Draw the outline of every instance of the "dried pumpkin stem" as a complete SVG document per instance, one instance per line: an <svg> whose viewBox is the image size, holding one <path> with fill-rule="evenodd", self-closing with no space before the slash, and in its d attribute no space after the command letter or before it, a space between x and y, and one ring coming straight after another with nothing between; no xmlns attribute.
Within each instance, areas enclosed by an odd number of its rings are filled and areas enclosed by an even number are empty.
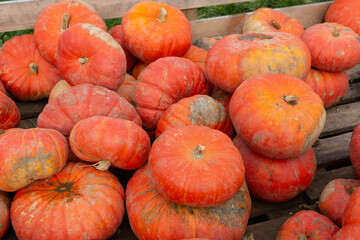
<svg viewBox="0 0 360 240"><path fill-rule="evenodd" d="M104 160L100 160L99 162L93 165L97 170L102 171L106 171L110 168L111 164L109 161Z"/></svg>
<svg viewBox="0 0 360 240"><path fill-rule="evenodd" d="M272 27L273 26L278 30L280 30L282 28L280 24L280 23L273 19L272 19L270 23L271 23Z"/></svg>
<svg viewBox="0 0 360 240"><path fill-rule="evenodd" d="M299 97L295 95L287 95L289 96L284 96L284 101L287 103L291 105L296 105L299 100Z"/></svg>
<svg viewBox="0 0 360 240"><path fill-rule="evenodd" d="M162 8L160 8L159 11L157 18L158 21L162 23L165 23L166 21L167 12L166 9Z"/></svg>
<svg viewBox="0 0 360 240"><path fill-rule="evenodd" d="M299 235L298 235L296 239L297 240L305 240L308 238L303 234Z"/></svg>
<svg viewBox="0 0 360 240"><path fill-rule="evenodd" d="M205 146L203 146L199 144L195 149L195 150L192 151L192 155L197 159L201 159L203 156L203 151L205 150Z"/></svg>
<svg viewBox="0 0 360 240"><path fill-rule="evenodd" d="M62 22L60 26L62 32L68 29L70 25L69 23L70 15L71 14L67 13L63 16Z"/></svg>
<svg viewBox="0 0 360 240"><path fill-rule="evenodd" d="M83 56L84 57L79 58L78 61L82 66L86 64L88 62L88 58L87 58Z"/></svg>
<svg viewBox="0 0 360 240"><path fill-rule="evenodd" d="M33 62L31 63L30 63L29 67L32 73L36 75L38 74L39 68L37 64Z"/></svg>
<svg viewBox="0 0 360 240"><path fill-rule="evenodd" d="M332 33L333 37L339 37L340 36L339 29L338 31L337 27L334 26L333 29L333 35Z"/></svg>

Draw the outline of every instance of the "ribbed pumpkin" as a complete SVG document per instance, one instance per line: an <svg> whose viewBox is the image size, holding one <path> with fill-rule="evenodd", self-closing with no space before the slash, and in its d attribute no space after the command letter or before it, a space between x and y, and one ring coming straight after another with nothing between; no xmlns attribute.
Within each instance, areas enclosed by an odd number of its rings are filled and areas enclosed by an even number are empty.
<svg viewBox="0 0 360 240"><path fill-rule="evenodd" d="M137 63L132 70L131 76L132 75L136 80L140 74L149 64L144 62L141 62L141 61Z"/></svg>
<svg viewBox="0 0 360 240"><path fill-rule="evenodd" d="M323 23L314 25L306 29L301 36L301 38L306 44L311 54L311 65L318 69L331 72L340 72L348 70L360 62L360 36L349 28L336 23Z"/></svg>
<svg viewBox="0 0 360 240"><path fill-rule="evenodd" d="M64 136L60 133L52 129L47 129L37 128L27 129L13 128L6 131L0 135L0 152L2 153L0 156L0 190L10 192L17 191L22 188L39 179L47 178L60 171L64 166L67 160L68 154L68 145Z"/></svg>
<svg viewBox="0 0 360 240"><path fill-rule="evenodd" d="M295 197L309 187L313 180L317 169L315 154L312 148L298 157L287 159L271 159L258 154L252 150L241 140L239 136L236 136L233 141L235 146L238 148L242 156L245 168L245 180L248 186L251 196L266 202L278 203L287 201Z"/></svg>
<svg viewBox="0 0 360 240"><path fill-rule="evenodd" d="M62 77L60 71L54 66L45 61L41 56L35 45L33 35L25 34L26 35L16 36L5 42L0 51L0 77L6 88L15 98L25 101L32 100L40 100L48 97L50 92L53 87Z"/></svg>
<svg viewBox="0 0 360 240"><path fill-rule="evenodd" d="M242 82L251 77L258 74L285 74L300 78L305 79L309 73L311 65L311 56L309 51L304 42L299 38L289 33L277 32L265 32L261 33L253 33L235 34L229 35L216 42L209 51L206 59L205 68L205 73L209 81L214 85L232 94Z"/></svg>
<svg viewBox="0 0 360 240"><path fill-rule="evenodd" d="M0 129L7 129L15 127L20 123L20 113L15 102L4 93L1 90L0 95Z"/></svg>
<svg viewBox="0 0 360 240"><path fill-rule="evenodd" d="M107 31L106 24L93 8L83 1L77 0L65 0L53 4L46 7L38 17L34 26L34 36L36 45L40 53L44 59L54 65L56 65L56 58L59 38L62 33L71 26L80 23L88 23Z"/></svg>
<svg viewBox="0 0 360 240"><path fill-rule="evenodd" d="M0 92L6 94L6 90L4 86L0 80ZM0 75L1 77L1 73L0 71Z"/></svg>
<svg viewBox="0 0 360 240"><path fill-rule="evenodd" d="M345 95L349 87L349 74L346 72L348 71L333 73L316 69L312 67L308 76L304 81L312 87L312 88L321 98L323 101L325 109L326 108L338 103Z"/></svg>
<svg viewBox="0 0 360 240"><path fill-rule="evenodd" d="M207 55L207 51L203 49L193 45L192 44L189 50L185 55L184 58L186 58L192 61L198 65L204 72L205 70L205 63Z"/></svg>
<svg viewBox="0 0 360 240"><path fill-rule="evenodd" d="M95 86L91 84L81 84L67 89L61 94L46 105L43 110L39 115L37 122L37 126L39 127L55 129L59 131L67 137L70 135L70 132L74 125L81 120L94 116L106 116L122 118L124 119L133 121L141 127L141 119L134 108L130 103L115 92L100 86Z"/></svg>
<svg viewBox="0 0 360 240"><path fill-rule="evenodd" d="M357 240L359 239L360 231L360 224L351 224L353 225L348 225L338 230L331 240Z"/></svg>
<svg viewBox="0 0 360 240"><path fill-rule="evenodd" d="M349 145L349 149L348 149L350 157L351 162L354 168L356 176L360 179L360 123L353 131Z"/></svg>
<svg viewBox="0 0 360 240"><path fill-rule="evenodd" d="M299 37L303 33L304 29L299 21L293 17L289 17L283 13L279 11L269 8L259 8L248 16L245 20L242 27L242 33L251 32L263 32L267 31L284 32L292 34Z"/></svg>
<svg viewBox="0 0 360 240"><path fill-rule="evenodd" d="M5 235L10 225L10 205L11 201L8 195L4 192L1 192L0 190L0 239L2 239Z"/></svg>
<svg viewBox="0 0 360 240"><path fill-rule="evenodd" d="M218 206L209 208L205 207L198 208L177 204L168 200L157 191L153 182L149 171L146 166L137 171L127 184L126 193L126 204L127 212L132 230L140 240L149 239L181 239L192 238L225 239L240 239L245 231L250 212L251 204L250 196L245 183L234 197L225 203Z"/></svg>
<svg viewBox="0 0 360 240"><path fill-rule="evenodd" d="M136 105L136 109L143 121L143 128L148 131L150 135L154 135L159 120L169 106L183 98L199 94L209 95L209 87L206 81L203 71L194 63L188 59L177 57L164 57L152 63L142 71L138 78L138 82L136 85L133 100Z"/></svg>
<svg viewBox="0 0 360 240"><path fill-rule="evenodd" d="M125 209L124 202L124 190L120 182L114 175L109 172L102 172L83 163L68 163L62 171L50 178L37 181L30 185L22 189L16 193L11 207L11 221L18 239L109 239L115 232L120 225L123 219Z"/></svg>
<svg viewBox="0 0 360 240"><path fill-rule="evenodd" d="M52 100L58 96L66 89L72 86L70 85L65 81L67 80L60 80L59 82L55 84L55 85L52 89L50 93L48 101L50 102Z"/></svg>
<svg viewBox="0 0 360 240"><path fill-rule="evenodd" d="M138 125L131 121L117 118L102 116L95 116L80 121L74 126L70 134L69 140L71 148L77 157L84 161L96 163L96 168L99 170L105 171L111 166L127 170L141 167L147 160L150 149L150 139L146 132Z"/></svg>
<svg viewBox="0 0 360 240"><path fill-rule="evenodd" d="M203 49L207 51L209 51L212 46L218 41L225 36L219 35L214 35L216 36L204 37L200 38L196 40L195 45L196 46Z"/></svg>
<svg viewBox="0 0 360 240"><path fill-rule="evenodd" d="M228 111L229 113L229 107L230 101L232 94L229 93L225 91L220 88L216 87L217 88L214 88L211 94L211 97L215 99L217 101L221 103L224 107L227 113Z"/></svg>
<svg viewBox="0 0 360 240"><path fill-rule="evenodd" d="M257 75L247 80L237 88L230 101L229 111L231 119L236 131L243 141L254 151L270 158L294 158L306 152L313 144L317 139L321 132L325 123L326 113L322 101L318 95L314 92L310 86L300 79L288 75L280 74L268 74L266 75Z"/></svg>
<svg viewBox="0 0 360 240"><path fill-rule="evenodd" d="M157 125L156 134L157 137L161 135L166 130L173 127L184 126L196 125L201 126L205 126L221 131L226 134L231 138L233 134L233 127L228 113L225 109L221 104L221 103L206 95L195 95L195 96L184 98L178 102L172 105L166 110L164 114L160 119Z"/></svg>
<svg viewBox="0 0 360 240"><path fill-rule="evenodd" d="M358 186L353 192L350 197L348 203L346 204L343 216L342 224L343 226L355 224L360 224L360 207L359 209L360 203L360 189Z"/></svg>
<svg viewBox="0 0 360 240"><path fill-rule="evenodd" d="M144 62L149 63L163 57L172 56L183 57L189 49L191 45L192 35L190 24L183 12L175 7L163 3L151 1L143 1L134 5L122 18L122 26L124 31L125 43L127 49L137 58Z"/></svg>
<svg viewBox="0 0 360 240"><path fill-rule="evenodd" d="M133 104L132 97L134 93L137 80L132 76L128 74L126 74L124 80L124 81L122 84L116 91L119 95L126 99L129 103Z"/></svg>

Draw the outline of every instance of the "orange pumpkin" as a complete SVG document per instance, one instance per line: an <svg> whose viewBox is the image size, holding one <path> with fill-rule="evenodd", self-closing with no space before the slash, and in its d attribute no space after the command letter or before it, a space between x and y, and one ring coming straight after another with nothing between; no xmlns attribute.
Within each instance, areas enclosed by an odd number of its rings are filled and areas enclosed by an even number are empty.
<svg viewBox="0 0 360 240"><path fill-rule="evenodd" d="M183 12L172 6L163 3L151 1L143 1L134 5L122 18L122 24L124 32L125 44L128 50L137 58L146 63L150 63L162 57L171 56L183 57L189 49L191 45L192 35L190 24Z"/></svg>
<svg viewBox="0 0 360 240"><path fill-rule="evenodd" d="M55 85L52 89L50 93L48 101L50 102L51 101L58 96L66 89L72 86L70 85L65 81L67 80L60 80L59 82L55 84Z"/></svg>
<svg viewBox="0 0 360 240"><path fill-rule="evenodd" d="M116 90L117 93L124 98L129 102L132 104L133 104L132 97L134 93L137 80L132 76L126 73L124 81L120 87Z"/></svg>
<svg viewBox="0 0 360 240"><path fill-rule="evenodd" d="M192 44L189 50L185 55L184 58L186 58L192 61L198 65L204 72L205 70L205 63L207 55L207 51L203 49L193 45Z"/></svg>
<svg viewBox="0 0 360 240"><path fill-rule="evenodd" d="M6 94L6 90L4 86L0 80L0 92ZM0 71L0 75L1 77L1 73Z"/></svg>
<svg viewBox="0 0 360 240"><path fill-rule="evenodd" d="M14 97L23 101L44 99L48 97L50 92L53 87L62 77L60 71L54 66L45 61L41 56L35 45L33 35L25 34L26 35L16 36L5 42L0 51L0 70L1 80L4 84L6 88Z"/></svg>
<svg viewBox="0 0 360 240"><path fill-rule="evenodd" d="M348 203L346 204L343 216L342 224L343 226L356 224L360 224L360 207L359 209L360 201L360 189L358 186L353 192L350 197Z"/></svg>
<svg viewBox="0 0 360 240"><path fill-rule="evenodd" d="M195 45L196 46L203 49L207 51L209 51L212 46L218 41L225 36L220 35L216 35L214 36L199 38L200 39L196 40Z"/></svg>
<svg viewBox="0 0 360 240"><path fill-rule="evenodd" d="M136 80L140 74L149 64L144 62L138 62L134 67L132 70L131 76L132 75Z"/></svg>
<svg viewBox="0 0 360 240"><path fill-rule="evenodd" d="M5 235L10 225L10 203L11 201L8 195L4 192L1 192L0 190L0 239L2 239Z"/></svg>
<svg viewBox="0 0 360 240"><path fill-rule="evenodd" d="M20 123L20 113L16 104L11 98L6 95L6 93L0 92L0 129L7 129L15 127Z"/></svg>
<svg viewBox="0 0 360 240"><path fill-rule="evenodd" d="M107 31L106 24L93 8L85 2L78 0L64 0L50 5L44 9L37 19L34 28L34 37L36 45L40 53L45 60L54 65L56 65L56 58L59 38L62 33L71 26L78 23L88 23L100 28L105 31Z"/></svg>
<svg viewBox="0 0 360 240"><path fill-rule="evenodd" d="M359 239L360 231L360 224L350 224L352 225L347 225L343 227L336 232L336 233L331 240L357 240Z"/></svg>
<svg viewBox="0 0 360 240"><path fill-rule="evenodd" d="M223 105L227 113L228 111L229 113L229 105L232 94L229 93L225 91L220 88L216 87L218 88L213 89L211 96L213 98L219 102Z"/></svg>

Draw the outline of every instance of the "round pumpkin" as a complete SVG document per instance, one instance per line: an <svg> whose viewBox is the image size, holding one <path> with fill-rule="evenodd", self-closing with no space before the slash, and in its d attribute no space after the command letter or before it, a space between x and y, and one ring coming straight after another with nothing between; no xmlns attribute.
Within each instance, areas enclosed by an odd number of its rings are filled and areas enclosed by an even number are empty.
<svg viewBox="0 0 360 240"><path fill-rule="evenodd" d="M221 103L224 107L227 113L229 112L229 107L230 101L232 94L229 93L225 91L220 88L217 87L213 89L211 96L213 98L217 101Z"/></svg>
<svg viewBox="0 0 360 240"><path fill-rule="evenodd" d="M242 29L242 33L251 32L264 32L266 31L283 32L289 33L300 37L304 29L299 21L293 17L289 17L283 13L279 11L275 10L271 8L267 8L263 7L258 9L249 15L248 15L243 24Z"/></svg>
<svg viewBox="0 0 360 240"><path fill-rule="evenodd" d="M350 197L348 203L346 204L343 216L342 225L344 226L354 224L360 224L360 207L359 209L360 203L360 189L358 186L353 192Z"/></svg>
<svg viewBox="0 0 360 240"><path fill-rule="evenodd" d="M102 172L83 163L68 163L62 171L50 178L37 181L30 185L18 191L15 195L11 208L11 221L16 234L19 239L109 239L116 231L123 219L125 209L124 204L124 190L118 179L111 172Z"/></svg>
<svg viewBox="0 0 360 240"><path fill-rule="evenodd" d="M56 58L59 38L62 33L71 26L80 23L88 23L100 28L105 31L107 31L106 24L93 8L85 2L78 0L66 0L57 2L46 7L37 18L34 28L34 37L36 45L40 53L45 60L54 65L56 65Z"/></svg>
<svg viewBox="0 0 360 240"><path fill-rule="evenodd" d="M348 149L350 157L351 162L354 168L356 176L360 179L360 124L358 125L357 125L353 131L349 145L349 149Z"/></svg>
<svg viewBox="0 0 360 240"><path fill-rule="evenodd" d="M204 37L200 38L196 40L195 45L196 46L203 49L207 51L209 51L212 46L218 41L225 36L219 35L214 35L216 36Z"/></svg>
<svg viewBox="0 0 360 240"><path fill-rule="evenodd" d="M141 61L137 63L132 70L131 76L132 75L136 80L140 74L149 64L144 62L141 62Z"/></svg>
<svg viewBox="0 0 360 240"><path fill-rule="evenodd" d="M244 180L244 167L241 155L227 135L219 131L203 126L192 126L173 127L164 132L153 144L149 156L149 168L156 187L161 194L171 201L180 204L199 207L205 207L216 206L229 200L237 193L243 184Z"/></svg>
<svg viewBox="0 0 360 240"><path fill-rule="evenodd" d="M171 56L183 57L189 49L191 45L192 35L190 24L183 12L182 12L177 8L160 2L148 1L143 1L136 4L126 12L122 19L122 25L124 32L125 44L127 49L137 58L146 63L150 63L160 58Z"/></svg>
<svg viewBox="0 0 360 240"><path fill-rule="evenodd" d="M41 56L35 45L34 39L33 35L25 34L26 35L16 36L5 42L0 51L0 70L1 80L4 84L6 88L14 97L23 101L33 100L32 101L43 99L48 97L51 90L54 86L61 78L62 76L59 70L54 66L45 61Z"/></svg>
<svg viewBox="0 0 360 240"><path fill-rule="evenodd" d="M134 77L128 74L126 74L124 80L124 81L122 84L116 91L119 95L126 99L129 103L133 104L132 96L133 96L135 89L135 88L137 81Z"/></svg>
<svg viewBox="0 0 360 240"><path fill-rule="evenodd" d="M360 36L349 28L336 23L323 23L314 25L306 29L301 36L301 38L306 44L311 54L311 65L318 69L331 72L342 72L350 69L360 62Z"/></svg>
<svg viewBox="0 0 360 240"><path fill-rule="evenodd" d="M6 93L0 92L0 129L7 129L16 127L20 122L20 113L16 104L11 98L6 95Z"/></svg>
<svg viewBox="0 0 360 240"><path fill-rule="evenodd" d="M157 191L151 177L148 167L143 167L137 171L127 184L126 193L126 207L131 227L138 239L168 239L205 238L217 240L218 239L240 239L245 231L250 213L251 203L250 197L245 183L233 198L226 202L218 206L209 208L205 207L193 207L177 204L168 200Z"/></svg>
<svg viewBox="0 0 360 240"><path fill-rule="evenodd" d="M0 156L0 190L10 192L17 191L22 188L39 179L47 178L60 171L64 166L67 160L68 154L68 145L64 136L60 133L52 129L47 129L37 128L27 129L13 128L6 131L0 135L0 152L2 153Z"/></svg>
<svg viewBox="0 0 360 240"><path fill-rule="evenodd" d="M353 224L345 226L342 228L338 230L331 240L357 240L359 239L360 231L360 224Z"/></svg>
<svg viewBox="0 0 360 240"><path fill-rule="evenodd" d="M338 228L331 220L324 216L314 211L310 210L304 210L299 212L288 218L282 226L277 236L276 240L303 240L307 239L318 240L323 240L327 239L330 240L338 230Z"/></svg>
<svg viewBox="0 0 360 240"><path fill-rule="evenodd" d="M321 98L323 101L325 109L326 108L338 103L346 94L349 87L349 75L347 71L334 73L329 72L315 69L316 68L311 68L310 72L308 76L304 81L312 87L312 88Z"/></svg>
<svg viewBox="0 0 360 240"><path fill-rule="evenodd" d="M186 58L192 61L198 65L204 72L205 70L205 63L207 55L207 51L192 44L189 50L185 55L184 58Z"/></svg>
<svg viewBox="0 0 360 240"><path fill-rule="evenodd" d="M0 239L2 239L5 235L10 225L10 205L11 201L8 195L4 192L1 192L0 190Z"/></svg>
<svg viewBox="0 0 360 240"><path fill-rule="evenodd" d="M360 186L360 180L352 179L334 179L326 185L321 194L319 198L319 207L321 214L326 216L341 228L342 223L345 207L349 201L350 197L356 188Z"/></svg>
<svg viewBox="0 0 360 240"><path fill-rule="evenodd" d="M0 92L6 94L7 94L6 91L5 87L4 86L0 80ZM1 77L1 73L0 71L0 75Z"/></svg>
<svg viewBox="0 0 360 240"><path fill-rule="evenodd" d="M315 154L312 148L303 154L295 158L285 159L273 159L265 157L253 151L243 142L239 136L236 136L233 140L234 144L239 150L243 159L246 174L245 175L245 180L248 186L251 196L266 202L277 203L287 201L295 197L309 187L313 180L317 169Z"/></svg>
<svg viewBox="0 0 360 240"><path fill-rule="evenodd" d="M229 35L216 42L209 51L206 59L205 68L205 73L209 81L214 85L232 94L238 86L247 79L258 74L285 74L300 78L305 79L309 73L311 65L311 56L309 51L305 44L300 38L288 33L278 32L265 32L261 33L253 33L235 34Z"/></svg>
<svg viewBox="0 0 360 240"><path fill-rule="evenodd" d="M81 84L76 86L70 87L57 97L47 104L39 115L37 122L38 127L54 129L57 130L67 137L70 135L70 132L74 125L81 120L94 116L107 116L120 118L133 121L138 125L141 126L141 119L132 105L125 99L115 92L100 86L95 86L91 84Z"/></svg>
<svg viewBox="0 0 360 240"><path fill-rule="evenodd" d="M55 84L50 93L48 101L50 102L51 100L55 98L59 95L66 89L72 86L68 84L66 80L61 80Z"/></svg>

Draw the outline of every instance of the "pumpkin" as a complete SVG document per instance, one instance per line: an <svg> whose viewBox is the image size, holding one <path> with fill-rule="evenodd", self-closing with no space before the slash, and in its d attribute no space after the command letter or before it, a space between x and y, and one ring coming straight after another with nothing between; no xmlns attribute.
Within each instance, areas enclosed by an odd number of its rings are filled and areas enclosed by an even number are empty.
<svg viewBox="0 0 360 240"><path fill-rule="evenodd" d="M61 80L55 84L51 91L49 95L49 99L48 100L49 102L55 98L59 95L66 89L72 86L70 85L65 81L67 80Z"/></svg>
<svg viewBox="0 0 360 240"><path fill-rule="evenodd" d="M299 212L288 218L282 226L277 236L276 240L295 240L293 239L301 240L306 239L323 240L327 239L330 240L338 230L338 228L331 220L324 216L314 211L310 210L304 210Z"/></svg>
<svg viewBox="0 0 360 240"><path fill-rule="evenodd" d="M283 13L274 9L268 8L263 7L258 9L249 15L248 15L243 24L242 29L242 33L251 32L262 32L269 31L280 32L284 32L292 34L300 37L304 29L299 21L293 17L289 17Z"/></svg>
<svg viewBox="0 0 360 240"><path fill-rule="evenodd" d="M5 87L4 86L0 80L0 92L6 94L7 94L6 91ZM0 75L1 77L1 73L0 71Z"/></svg>
<svg viewBox="0 0 360 240"><path fill-rule="evenodd" d="M226 134L231 138L233 134L233 129L231 121L229 116L225 109L220 102L218 102L209 96L205 95L195 95L195 96L184 98L170 106L165 112L163 116L159 120L156 130L156 137L160 136L163 132L172 127L185 126L196 125L201 126L205 126L221 131Z"/></svg>
<svg viewBox="0 0 360 240"><path fill-rule="evenodd" d="M83 163L68 163L62 171L48 179L39 180L28 186L20 190L15 194L11 209L11 221L16 234L19 239L107 239L111 237L120 225L123 219L125 209L124 204L124 190L118 179L111 172L102 172Z"/></svg>
<svg viewBox="0 0 360 240"><path fill-rule="evenodd" d="M73 25L62 34L59 39L57 61L57 65L59 69L64 76L66 81L71 85L77 85L83 83L89 83L105 87L112 90L117 90L123 82L126 71L126 57L122 48L108 33L101 29L86 23Z"/></svg>
<svg viewBox="0 0 360 240"><path fill-rule="evenodd" d="M312 148L303 154L295 158L285 159L273 159L265 157L253 151L243 142L239 136L236 136L233 140L234 144L239 150L243 159L246 174L245 176L245 180L248 186L251 196L266 202L277 203L287 201L295 197L309 187L313 180L317 169L315 154Z"/></svg>
<svg viewBox="0 0 360 240"><path fill-rule="evenodd" d="M156 127L159 120L169 106L183 98L199 94L209 95L209 87L206 81L203 71L194 63L188 59L177 57L164 57L152 63L142 71L138 78L133 98L137 111L141 117L143 122L143 128L148 131L152 137L155 133Z"/></svg>
<svg viewBox="0 0 360 240"><path fill-rule="evenodd" d="M351 28L353 31L360 35L360 27L358 23L360 20L360 2L356 0L336 0L332 2L325 15L325 22L335 22L347 27Z"/></svg>
<svg viewBox="0 0 360 240"><path fill-rule="evenodd" d="M343 216L342 225L344 226L354 224L360 224L360 207L359 209L360 203L360 189L358 186L353 192L350 197L348 203L346 204Z"/></svg>
<svg viewBox="0 0 360 240"><path fill-rule="evenodd" d="M311 65L318 69L331 72L342 72L350 69L360 62L360 36L349 28L336 23L323 23L314 25L306 29L301 36L301 38L306 44L311 54Z"/></svg>
<svg viewBox="0 0 360 240"><path fill-rule="evenodd" d="M125 46L135 57L146 63L150 63L160 58L171 56L183 57L189 49L191 45L192 35L190 24L184 13L177 8L163 3L151 1L143 1L136 4L126 12L122 19L122 25L124 32Z"/></svg>
<svg viewBox="0 0 360 240"><path fill-rule="evenodd" d="M1 192L0 190L0 239L2 239L5 235L10 225L10 205L11 201L8 195L4 192Z"/></svg>
<svg viewBox="0 0 360 240"><path fill-rule="evenodd" d="M15 127L20 123L20 113L16 104L13 100L4 93L1 90L0 95L0 129L7 129Z"/></svg>
<svg viewBox="0 0 360 240"><path fill-rule="evenodd" d="M144 62L141 62L141 61L137 63L134 67L131 74L136 80L140 74L149 64Z"/></svg>
<svg viewBox="0 0 360 240"><path fill-rule="evenodd" d="M126 99L129 103L133 104L132 97L134 93L137 80L132 76L128 74L126 74L124 80L124 81L122 84L116 91L119 95Z"/></svg>
<svg viewBox="0 0 360 240"><path fill-rule="evenodd" d="M314 144L321 132L325 123L326 113L321 98L314 92L310 86L300 79L284 74L260 74L247 80L237 88L230 101L229 111L231 119L237 133L240 137L252 150L269 158L276 158L281 159L290 158L294 158L304 153Z"/></svg>
<svg viewBox="0 0 360 240"><path fill-rule="evenodd" d="M360 224L353 224L345 226L342 228L338 230L331 240L357 240L359 239L360 231Z"/></svg>
<svg viewBox="0 0 360 240"><path fill-rule="evenodd" d="M349 75L347 71L343 72L332 73L330 72L319 70L312 68L308 76L304 81L311 86L314 91L320 96L323 101L325 108L329 107L338 103L345 95L349 87Z"/></svg>
<svg viewBox="0 0 360 240"><path fill-rule="evenodd" d="M60 71L54 66L45 61L41 56L35 45L33 35L25 34L26 35L16 36L5 42L0 51L0 70L1 80L4 84L6 88L14 97L23 101L33 100L32 101L43 99L48 97L50 92L53 87L62 77Z"/></svg>
<svg viewBox="0 0 360 240"><path fill-rule="evenodd" d="M217 87L213 89L211 96L213 98L217 101L221 103L225 109L228 114L229 111L229 107L230 101L232 94L229 93L223 90L222 89Z"/></svg>
<svg viewBox="0 0 360 240"><path fill-rule="evenodd" d="M209 208L205 207L193 207L177 204L168 200L157 191L148 168L147 165L135 173L128 183L126 190L126 208L131 227L138 239L179 239L194 238L223 239L240 239L244 233L246 228L250 212L251 204L250 196L245 183L233 198L226 202L218 206Z"/></svg>
<svg viewBox="0 0 360 240"><path fill-rule="evenodd" d="M356 126L352 133L351 139L349 145L349 149L348 149L350 157L351 162L354 168L356 176L360 179L360 124Z"/></svg>
<svg viewBox="0 0 360 240"><path fill-rule="evenodd" d="M321 214L326 216L341 228L342 223L345 207L349 201L350 197L356 188L360 186L360 180L350 179L335 179L328 183L323 190L319 198L319 207Z"/></svg>
<svg viewBox="0 0 360 240"><path fill-rule="evenodd" d="M193 126L183 126L170 128L161 135L153 144L150 152L148 164L155 186L160 193L169 200L179 204L198 207L205 207L216 206L229 200L235 196L243 184L244 180L244 167L241 155L227 135L217 130L212 129L208 127L192 125Z"/></svg>
<svg viewBox="0 0 360 240"><path fill-rule="evenodd" d="M47 178L60 171L64 166L67 160L68 154L68 147L67 142L64 136L56 130L37 128L27 129L13 128L6 131L0 135L0 150L2 154L0 156L0 190L10 192L17 191L22 188L39 179Z"/></svg>
<svg viewBox="0 0 360 240"><path fill-rule="evenodd" d="M203 49L207 51L209 51L212 46L218 41L225 36L219 35L214 35L216 36L204 37L200 38L195 41L195 46L196 46Z"/></svg>
<svg viewBox="0 0 360 240"><path fill-rule="evenodd" d="M80 23L88 23L100 28L105 31L107 31L106 24L93 8L85 2L78 0L66 0L57 2L46 7L37 18L34 27L34 39L37 47L40 53L45 60L54 65L56 65L56 58L59 38L62 33L71 26Z"/></svg>
<svg viewBox="0 0 360 240"><path fill-rule="evenodd" d="M238 86L247 79L258 74L285 74L300 78L305 79L309 73L311 65L311 56L309 51L304 42L300 39L292 34L280 32L265 32L261 33L249 33L228 35L215 43L208 53L205 64L205 73L208 80L214 85L232 94Z"/></svg>
<svg viewBox="0 0 360 240"><path fill-rule="evenodd" d="M38 127L54 129L57 130L67 137L70 135L70 132L74 125L81 120L94 116L107 116L120 118L133 121L141 127L141 119L134 108L130 103L115 92L100 86L95 86L91 84L81 84L67 89L61 94L47 104L39 115L37 122Z"/></svg>
<svg viewBox="0 0 360 240"><path fill-rule="evenodd" d="M134 66L137 62L138 61L126 48L124 40L124 33L123 29L121 25L117 25L113 27L107 32L121 45L121 46L126 56L126 60L127 66L126 71L129 72Z"/></svg>
<svg viewBox="0 0 360 240"><path fill-rule="evenodd" d="M204 72L205 70L205 63L207 55L207 51L203 49L193 45L192 44L189 50L185 55L184 58L186 58L192 61L198 65Z"/></svg>
<svg viewBox="0 0 360 240"><path fill-rule="evenodd" d="M85 161L90 162L97 163L97 169L102 171L107 170L111 166L127 170L139 168L141 166L147 161L150 149L150 139L146 132L142 128L132 121L116 118L104 116L94 116L80 121L73 127L69 139L71 148L77 157Z"/></svg>

